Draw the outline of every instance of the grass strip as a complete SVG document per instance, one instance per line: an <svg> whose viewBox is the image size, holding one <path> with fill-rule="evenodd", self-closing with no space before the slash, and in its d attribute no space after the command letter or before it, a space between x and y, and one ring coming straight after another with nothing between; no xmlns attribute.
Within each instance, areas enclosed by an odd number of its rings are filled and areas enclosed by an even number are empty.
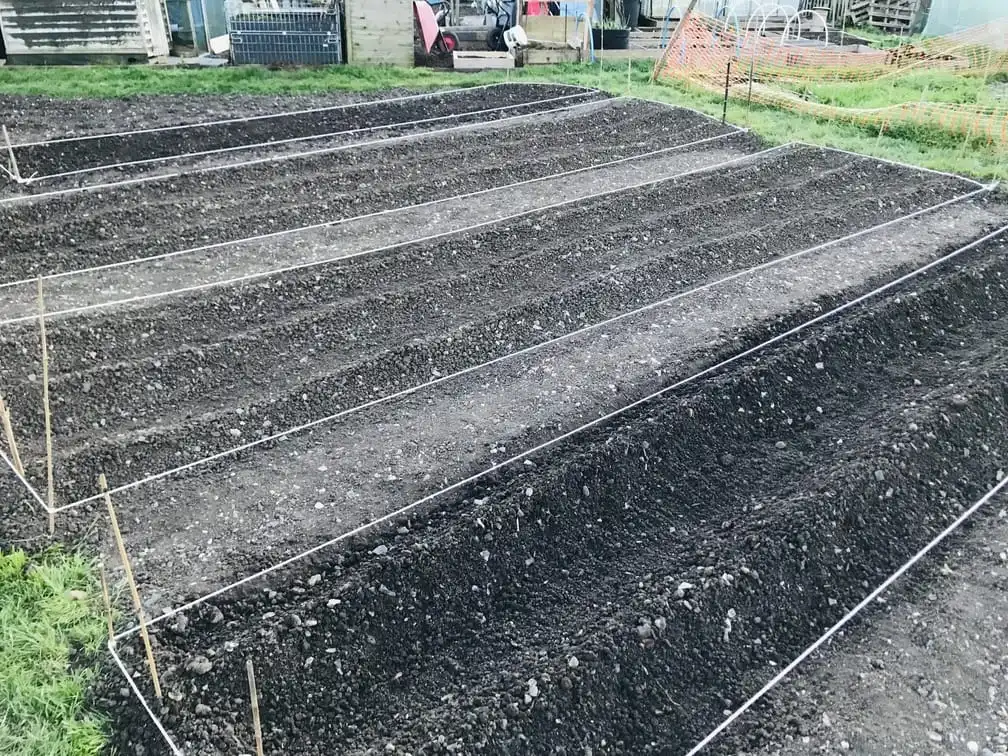
<svg viewBox="0 0 1008 756"><path fill-rule="evenodd" d="M96 660L107 632L102 610L101 594L94 564L83 557L53 549L31 558L21 551L0 551L0 752L6 756L96 756L104 751L106 741L102 717L87 709L85 694L97 671Z"/></svg>

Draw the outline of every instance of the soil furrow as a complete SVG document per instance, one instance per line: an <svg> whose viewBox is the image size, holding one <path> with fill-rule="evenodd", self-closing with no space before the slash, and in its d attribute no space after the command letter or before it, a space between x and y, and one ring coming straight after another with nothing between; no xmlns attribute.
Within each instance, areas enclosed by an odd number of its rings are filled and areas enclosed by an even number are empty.
<svg viewBox="0 0 1008 756"><path fill-rule="evenodd" d="M761 163L691 177L572 204L547 213L532 213L501 229L489 228L416 244L406 244L368 256L271 277L252 287L231 287L174 297L138 311L107 311L50 324L51 349L60 356L52 371L74 369L79 376L143 358L158 359L219 344L222 337L229 340L267 337L273 329L295 334L302 323L318 331L333 316L332 306L370 312L390 298L395 303L419 289L444 286L461 277L468 289L487 297L485 276L501 278L504 267L543 265L536 278L521 285L546 287L551 273L562 280L612 270L641 254L653 254L656 246L699 244L724 225L725 211L730 205L735 225L746 226L767 221L766 202L776 206L771 222L798 212L805 190L816 192L825 201L847 202L859 199L836 188L859 175L863 167L836 154L809 152L813 159L822 159L822 168L810 173L805 156L774 154ZM589 245L560 254L571 229L584 227L615 200L631 210L590 235ZM14 328L0 342L6 372L17 376L23 346L36 340L34 325ZM905 205L892 196L888 206L900 213ZM899 177L891 177L889 190L902 188Z"/></svg>
<svg viewBox="0 0 1008 756"><path fill-rule="evenodd" d="M239 349L229 363L212 346L182 361L165 358L163 364L149 364L150 376L121 365L102 376L70 376L54 389L58 435L74 434L76 446L59 451L59 478L71 486L60 497L72 499L91 494L90 480L101 470L118 480L163 470L256 437L318 418L514 351L682 290L732 270L743 269L806 246L810 237L836 238L857 229L932 203L943 188L924 184L904 194L890 193L890 207L880 209L876 202L835 203L834 214L818 216L814 232L803 215L789 212L781 190L781 209L791 222L731 232L721 241L697 244L687 237L670 244L629 249L621 266L600 265L600 277L592 277L587 268L576 278L554 283L538 294L519 283L522 304L511 306L479 291L470 313L456 294L421 332L399 331L390 313L355 306L344 327L311 328L312 349L301 347L281 329ZM354 322L365 316L390 331L391 342L375 345L375 329L368 326L354 339ZM31 404L32 386L25 397L12 393L18 405ZM261 424L259 431L242 427L253 418ZM112 436L126 428L138 429L128 437ZM40 429L32 427L23 435L38 438ZM252 353L250 347L270 348L280 351ZM505 278L515 281L522 270L513 270ZM493 308L489 318L482 309L488 302ZM797 198L806 192L796 188L789 190ZM264 374L261 364L278 366ZM602 249L616 247L601 238ZM412 312L412 300L406 300L406 312ZM61 408L78 407L72 415ZM141 469L131 461L143 458ZM331 340L326 333L344 334ZM381 310L395 303L382 301ZM90 437L106 439L95 444Z"/></svg>
<svg viewBox="0 0 1008 756"><path fill-rule="evenodd" d="M906 182L901 169L882 170L870 160L854 160L845 154L804 148L774 153L747 164L703 173L595 199L582 200L554 210L528 214L509 223L472 232L449 235L432 242L399 246L382 252L266 278L251 285L223 287L151 302L150 306L122 311L86 314L50 327L50 336L65 368L95 362L104 363L168 353L182 342L189 347L216 342L223 333L239 334L313 313L321 304L337 300L347 302L450 275L453 271L478 269L489 261L513 259L533 250L569 245L572 230L591 228L599 214L611 216L615 204L626 211L626 221L614 219L603 232L593 230L584 243L588 249L571 251L571 261L581 265L585 254L600 254L598 247L619 247L629 250L648 245L648 231L626 231L655 220L658 235L713 233L725 220L724 210L759 213L771 220L796 212L803 195L790 190L792 182L813 182L816 191L836 202L853 198L859 181L871 180L894 189ZM0 353L6 364L14 366L24 345L36 340L33 324L10 329L0 340ZM835 176L835 185L819 186L815 175ZM884 207L898 213L909 212L889 199Z"/></svg>

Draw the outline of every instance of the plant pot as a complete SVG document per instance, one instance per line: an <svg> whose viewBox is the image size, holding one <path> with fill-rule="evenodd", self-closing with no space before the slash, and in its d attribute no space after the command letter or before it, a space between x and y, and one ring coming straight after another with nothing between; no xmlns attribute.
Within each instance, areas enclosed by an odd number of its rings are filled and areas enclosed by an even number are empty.
<svg viewBox="0 0 1008 756"><path fill-rule="evenodd" d="M592 28L592 37L593 45L595 50L619 50L628 49L629 45L629 37L630 33L629 29L604 29Z"/></svg>

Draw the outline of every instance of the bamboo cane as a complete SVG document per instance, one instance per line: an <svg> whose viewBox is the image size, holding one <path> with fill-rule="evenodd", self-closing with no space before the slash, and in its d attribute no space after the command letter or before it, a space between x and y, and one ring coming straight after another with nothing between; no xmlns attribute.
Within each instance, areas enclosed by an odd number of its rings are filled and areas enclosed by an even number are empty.
<svg viewBox="0 0 1008 756"><path fill-rule="evenodd" d="M11 453L11 458L19 474L24 477L25 473L16 442L11 422L10 412L4 401L2 396L0 396L0 423L2 423L4 432L9 449Z"/></svg>
<svg viewBox="0 0 1008 756"><path fill-rule="evenodd" d="M258 695L252 659L247 659L246 665L250 694L257 756L264 756L264 752Z"/></svg>
<svg viewBox="0 0 1008 756"><path fill-rule="evenodd" d="M106 476L102 473L99 477L99 487L104 496L110 520L112 532L116 541L121 561L123 565L139 624L139 629L144 645L156 697L162 700L162 695L159 677L154 657L145 615L128 556L108 489Z"/></svg>
<svg viewBox="0 0 1008 756"><path fill-rule="evenodd" d="M9 138L9 135L5 124L0 127L0 128L8 152L11 171L11 174L16 182L21 182L21 177L13 148Z"/></svg>

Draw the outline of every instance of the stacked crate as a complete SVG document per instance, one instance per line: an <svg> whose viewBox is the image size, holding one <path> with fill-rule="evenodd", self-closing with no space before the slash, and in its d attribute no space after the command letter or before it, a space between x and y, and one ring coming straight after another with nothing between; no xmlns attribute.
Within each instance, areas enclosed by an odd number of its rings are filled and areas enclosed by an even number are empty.
<svg viewBox="0 0 1008 756"><path fill-rule="evenodd" d="M919 0L850 0L847 10L847 23L859 26L870 26L889 33L908 33L913 25L921 5Z"/></svg>

